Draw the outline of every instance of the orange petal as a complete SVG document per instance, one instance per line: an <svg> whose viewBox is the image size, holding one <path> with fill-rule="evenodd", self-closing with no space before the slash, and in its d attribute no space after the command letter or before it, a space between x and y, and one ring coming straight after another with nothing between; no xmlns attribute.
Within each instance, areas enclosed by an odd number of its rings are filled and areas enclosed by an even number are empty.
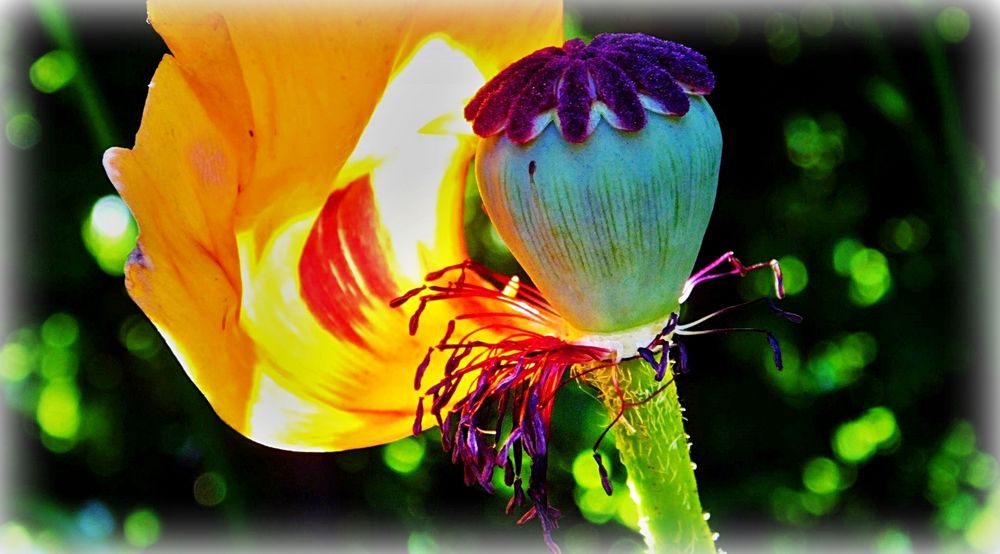
<svg viewBox="0 0 1000 554"><path fill-rule="evenodd" d="M241 139L253 133L255 156L251 179L242 182L236 222L240 229L255 227L259 244L282 222L320 206L363 130L389 79L405 64L424 40L437 33L449 37L469 54L482 73L489 77L522 55L560 40L562 32L561 1L518 2L516 9L501 0L478 1L474 10L459 2L419 2L412 0L389 2L338 3L335 10L321 4L302 2L288 6L263 3L149 3L149 19L201 90L211 91L224 102L233 101L225 110L232 113L249 107L249 117L231 117L248 128L234 134ZM242 86L233 85L232 67L238 67Z"/></svg>
<svg viewBox="0 0 1000 554"><path fill-rule="evenodd" d="M285 230L266 250L258 265L247 267L242 325L255 341L261 359L258 369L266 378L250 406L250 435L258 441L302 449L314 448L337 449L359 447L386 442L411 434L417 400L413 376L428 347L440 341L445 319L455 314L430 308L415 336L408 335L408 314L388 307L389 301L403 290L388 270L392 263L369 180L366 176L330 196L319 217L302 219ZM441 367L430 370L440 379Z"/></svg>
<svg viewBox="0 0 1000 554"><path fill-rule="evenodd" d="M150 19L177 57L165 57L153 81L135 148L110 150L104 163L135 215L141 231L140 252L129 264L126 281L131 294L164 335L191 377L227 423L257 441L282 448L338 450L387 442L409 433L417 397L412 384L414 370L453 313L429 310L416 337L407 336L407 314L388 308L387 300L416 284L425 272L466 257L461 234L462 191L473 142L460 116L463 104L485 78L515 58L561 38L561 7L553 1L498 14L500 3L477 7L405 4L320 10L301 5L293 9L232 4L150 5ZM324 263L323 256L341 263L318 302L306 302L300 265L307 259ZM344 235L309 254L305 245L322 228Z"/></svg>
<svg viewBox="0 0 1000 554"><path fill-rule="evenodd" d="M240 275L232 222L237 193L237 153L214 125L171 57L164 57L151 84L142 126L132 150L112 149L105 154L105 166L110 177L133 212L142 234L137 248L126 267L126 284L131 295L159 328L186 369L224 420L239 429L246 427L242 424L253 376L243 368L253 367L254 347L237 323L240 306Z"/></svg>
<svg viewBox="0 0 1000 554"><path fill-rule="evenodd" d="M425 273L466 258L461 231L465 179L474 143L472 137L427 132L428 125L450 114L459 118L462 106L483 79L469 60L442 40L426 41L390 84L324 207L285 222L264 246L254 244L256 235L249 230L238 235L245 285L241 323L269 365L259 368L269 379L267 391L252 400L250 433L258 441L300 448L347 448L384 442L410 434L418 397L412 379L429 346L436 344L459 305L429 307L415 337L407 335L409 313L387 307L390 300L422 282ZM443 368L439 362L426 369L426 384L442 377ZM470 332L472 322L462 322L455 333ZM469 311L484 311L478 307L463 307ZM331 409L351 415L331 414Z"/></svg>

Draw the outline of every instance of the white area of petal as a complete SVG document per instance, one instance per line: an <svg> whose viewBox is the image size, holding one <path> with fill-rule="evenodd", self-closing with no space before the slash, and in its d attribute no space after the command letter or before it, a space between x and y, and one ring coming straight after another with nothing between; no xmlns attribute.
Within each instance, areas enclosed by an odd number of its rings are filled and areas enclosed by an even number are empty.
<svg viewBox="0 0 1000 554"><path fill-rule="evenodd" d="M347 164L371 168L374 195L384 224L392 244L411 244L415 241L433 247L438 226L438 192L459 147L459 134L472 135L471 127L464 120L461 109L486 80L468 56L438 37L429 41L418 50L403 70L393 78ZM399 271L414 282L420 282L426 270L420 262L418 248L404 248L395 251Z"/></svg>
<svg viewBox="0 0 1000 554"><path fill-rule="evenodd" d="M309 410L313 405L303 403L300 398L279 385L268 375L266 367L257 367L256 395L250 405L249 428L256 442L282 448L298 442L290 434L290 429L300 428L307 429L322 428L323 424L319 419L324 415L317 409ZM319 446L311 448L296 448L302 451L324 451ZM303 424L297 427L288 425L288 421L299 421ZM338 419L337 424L342 425L344 419ZM328 413L325 418L330 421ZM309 432L315 435L315 430ZM302 441L308 443L313 441Z"/></svg>

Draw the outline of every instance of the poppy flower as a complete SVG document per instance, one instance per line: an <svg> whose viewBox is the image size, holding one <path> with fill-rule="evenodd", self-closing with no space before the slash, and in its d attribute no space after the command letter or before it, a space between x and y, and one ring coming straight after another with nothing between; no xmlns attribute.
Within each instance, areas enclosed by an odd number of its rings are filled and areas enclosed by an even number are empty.
<svg viewBox="0 0 1000 554"><path fill-rule="evenodd" d="M556 2L509 7L479 2L472 11L448 4L318 8L150 6L150 20L170 48L154 76L135 147L107 151L106 171L137 218L141 236L126 268L126 285L221 418L245 436L269 446L297 450L340 450L382 444L439 424L444 448L464 467L466 481L492 491L492 475L500 470L515 492L507 511L529 504L520 521L538 518L549 546L559 512L549 505L545 479L553 397L567 381L578 378L596 386L619 418L667 389L687 355L673 337L739 330L697 328L730 307L687 324L678 322L679 306L699 282L771 267L781 297L781 274L776 262L744 265L729 252L689 278L713 204L721 151L718 123L704 98L715 83L702 55L683 46L639 34L599 36L588 46L574 39L559 47L562 8ZM468 262L462 234L464 183L477 144L477 175L488 213L538 288ZM695 494L687 451L672 436L658 447L678 452L686 489L676 497L701 525L692 532L707 531ZM620 366L645 364L654 382L643 397L627 389ZM632 481L658 487L661 475L635 472ZM612 488L595 445L596 468L609 495ZM748 329L766 334L780 370L778 343L766 329ZM669 416L673 431L681 427L675 395ZM524 456L531 458L527 493L521 483Z"/></svg>
<svg viewBox="0 0 1000 554"><path fill-rule="evenodd" d="M257 442L282 449L332 451L382 444L410 434L419 393L413 389L413 371L438 336L432 325L410 337L406 332L408 316L388 302L423 281L427 272L466 259L461 210L468 166L477 140L462 117L463 106L488 78L519 57L562 38L562 9L559 1L519 2L514 10L506 2L477 2L474 10L455 3L358 3L324 7L310 2L279 7L260 3L151 1L148 8L149 21L169 47L152 80L142 120L133 149L111 148L103 158L108 175L134 214L141 234L125 270L128 292L156 326L190 377L226 424ZM444 324L459 310L476 311L475 301L428 309L424 317ZM427 368L428 376L443 375L443 364Z"/></svg>

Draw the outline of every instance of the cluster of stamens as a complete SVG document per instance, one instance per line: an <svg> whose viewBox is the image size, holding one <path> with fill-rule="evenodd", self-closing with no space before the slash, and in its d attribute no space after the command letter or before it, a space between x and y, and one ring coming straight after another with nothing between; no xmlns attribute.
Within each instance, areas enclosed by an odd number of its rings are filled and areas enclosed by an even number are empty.
<svg viewBox="0 0 1000 554"><path fill-rule="evenodd" d="M560 513L549 504L546 480L551 414L555 395L566 383L617 370L622 353L560 337L561 320L535 288L467 261L426 275L427 283L392 301L391 306L398 307L411 301L419 302L410 319L410 333L415 335L424 309L431 302L477 299L487 305L494 301L496 309L462 314L449 321L440 343L429 348L415 375L414 388L421 391L423 376L435 354L446 356L443 378L425 389L416 409L414 433L421 433L426 400L430 401L429 411L441 429L442 445L464 469L466 485L476 483L493 494L492 473L502 467L505 483L515 491L507 507L508 514L529 499L531 504L518 523L539 518L547 544L555 551L559 551L551 537ZM769 330L757 328L696 329L702 324L722 314L761 301L757 300L724 308L688 324L678 324L678 314L671 313L665 326L643 347L625 357L641 357L663 384L647 398L627 402L619 386L619 412L594 443L594 457L605 491L610 495L613 489L597 449L605 436L630 408L649 401L673 382L675 364L683 374L688 370L687 353L675 336L751 331L765 334L773 351L775 366L782 369L779 343ZM773 271L778 299L784 295L780 269L776 261L745 266L729 252L689 279L682 300L698 283L727 275L742 275L768 266ZM524 454L531 458L530 480L526 493L521 478ZM768 299L772 311L796 323L802 318L781 309ZM455 333L457 321L472 321L473 329L459 336ZM726 262L732 266L731 271L711 272ZM672 363L670 350L677 349L676 364Z"/></svg>
<svg viewBox="0 0 1000 554"><path fill-rule="evenodd" d="M546 484L548 440L554 395L566 382L571 368L591 365L593 369L607 367L610 352L600 348L573 344L541 331L551 329L556 316L535 289L514 279L507 280L470 261L429 274L426 281L436 283L449 274L455 277L444 284L424 285L393 301L392 306L398 306L413 298L420 299L410 321L410 333L415 333L423 310L429 302L474 298L496 301L514 309L462 314L449 322L442 340L429 350L416 372L415 389L420 390L423 375L435 351L447 356L442 379L425 390L417 406L414 433L420 433L424 412L424 398L430 398L430 410L441 430L443 449L452 453L452 461L463 465L466 485L477 483L490 493L494 492L492 477L495 469L503 468L505 483L515 491L507 507L508 514L524 503L527 495L532 505L519 519L519 524L538 516L550 548L559 549L550 537L560 513L549 505ZM456 320L471 320L483 323L462 336L454 336ZM522 483L522 459L525 454L531 459L530 480L526 496ZM483 283L484 279L497 285L493 289Z"/></svg>

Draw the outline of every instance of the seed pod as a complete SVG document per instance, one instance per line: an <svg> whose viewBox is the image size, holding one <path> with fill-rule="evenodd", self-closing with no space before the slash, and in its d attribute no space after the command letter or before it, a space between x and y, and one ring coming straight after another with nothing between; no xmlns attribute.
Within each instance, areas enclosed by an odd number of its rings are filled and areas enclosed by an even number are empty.
<svg viewBox="0 0 1000 554"><path fill-rule="evenodd" d="M576 39L559 48L545 48L513 65L484 87L465 110L477 133L484 135L476 155L476 173L485 207L504 242L546 298L580 334L617 334L666 320L677 308L682 289L693 268L714 203L721 156L721 134L716 117L702 94L710 91L715 83L700 54L681 45L638 34L598 36L588 47Z"/></svg>

